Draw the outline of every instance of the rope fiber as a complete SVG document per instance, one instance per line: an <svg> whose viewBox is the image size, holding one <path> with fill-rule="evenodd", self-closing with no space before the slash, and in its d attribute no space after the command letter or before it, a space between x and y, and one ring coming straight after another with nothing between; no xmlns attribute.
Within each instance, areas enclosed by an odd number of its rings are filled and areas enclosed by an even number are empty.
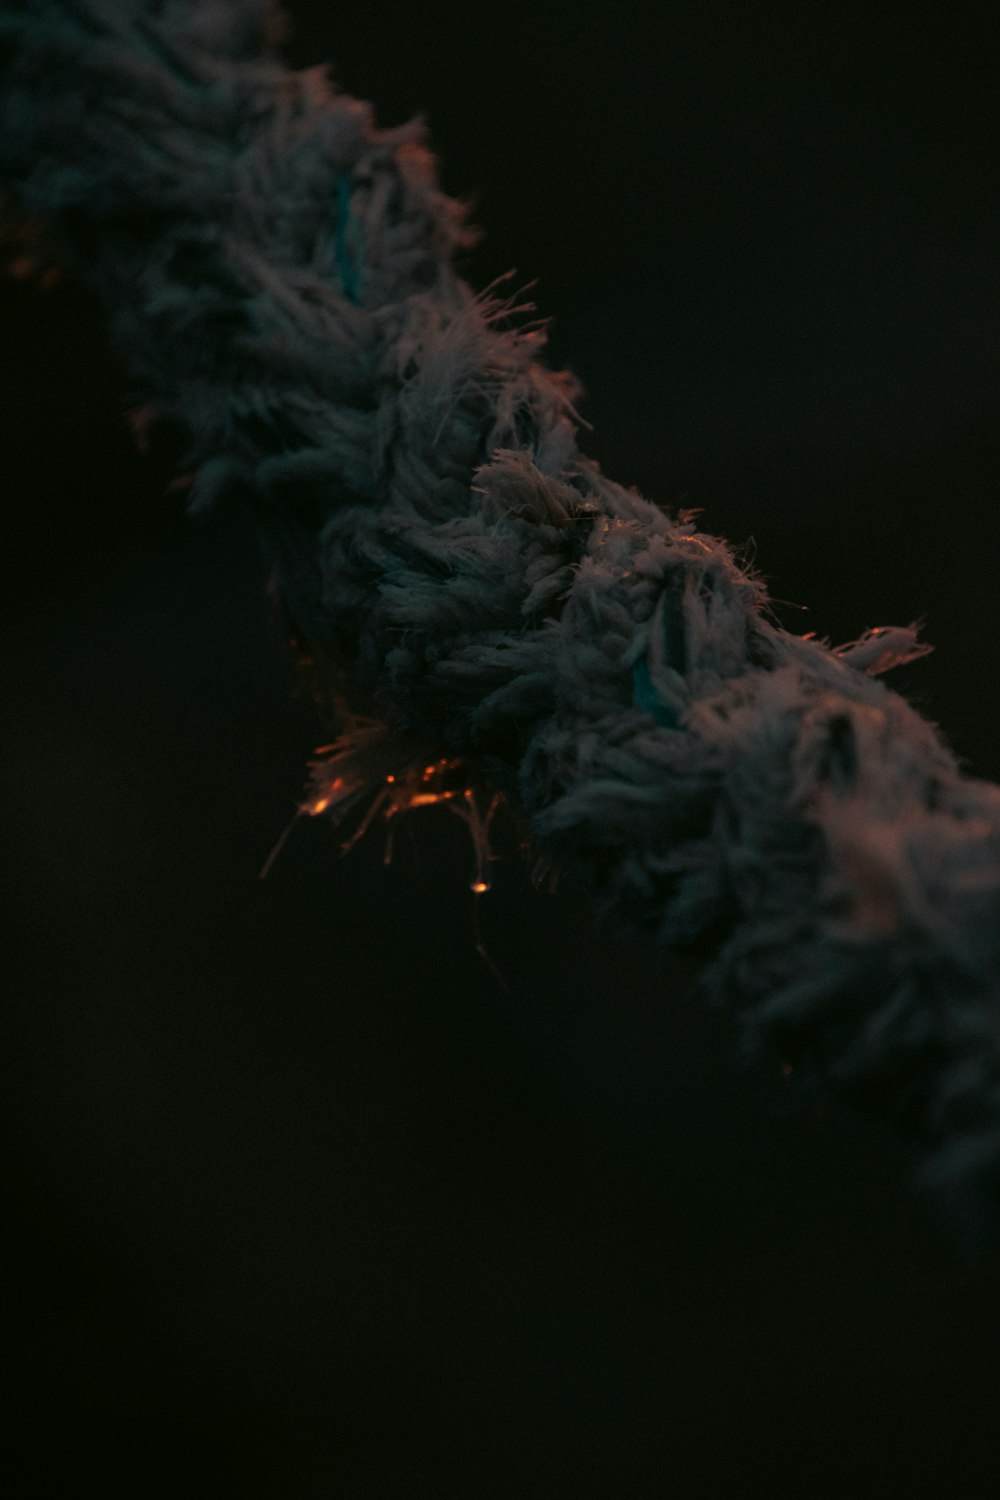
<svg viewBox="0 0 1000 1500"><path fill-rule="evenodd" d="M971 1241L995 1234L1000 1136L999 920L1000 789L964 774L939 731L878 678L927 652L915 625L877 629L842 647L786 632L774 620L761 578L723 541L606 477L578 446L577 381L544 364L545 332L498 282L478 295L455 270L456 256L476 242L464 208L441 192L421 121L380 130L369 106L338 91L324 68L291 71L280 58L281 13L261 0L8 0L0 14L0 158L9 224L98 294L130 384L122 399L140 439L158 423L185 434L179 471L192 513L235 498L253 518L293 634L338 715L336 739L314 763L305 812L389 817L430 800L450 803L467 820L477 846L476 890L488 885L487 824L501 796L524 820L539 858L582 875L601 906L659 942L703 954L705 994L738 1014L747 1054L776 1057L799 1089L850 1100L913 1139L920 1183Z"/></svg>

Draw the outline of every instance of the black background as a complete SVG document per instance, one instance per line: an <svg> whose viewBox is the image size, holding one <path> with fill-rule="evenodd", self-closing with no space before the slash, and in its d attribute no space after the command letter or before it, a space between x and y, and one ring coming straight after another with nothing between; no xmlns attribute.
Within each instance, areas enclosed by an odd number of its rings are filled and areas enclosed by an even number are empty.
<svg viewBox="0 0 1000 1500"><path fill-rule="evenodd" d="M94 1483L105 1495L379 1497L994 1496L1000 1455L999 1259L950 1267L937 1231L900 1190L905 1162L892 1140L828 1110L791 1111L778 1079L736 1070L729 1024L699 1002L693 965L637 950L598 930L581 890L534 893L508 839L480 914L502 987L475 951L466 836L443 812L415 813L388 869L377 834L341 861L327 829L300 824L264 882L257 873L293 811L318 731L266 602L255 544L238 512L193 524L157 464L133 453L98 312L77 287L3 289L5 821L4 1187L9 1455L31 1465L15 1494L44 1495ZM296 65L330 58L345 89L376 101L384 125L426 110L448 191L473 197L487 236L466 267L477 286L513 266L553 322L551 356L585 381L586 449L616 478L665 503L704 506L703 528L750 545L790 628L850 640L868 626L924 619L936 653L895 677L978 776L999 777L996 643L998 331L996 23L959 4L917 14L859 4L582 6L525 4L294 5Z"/></svg>

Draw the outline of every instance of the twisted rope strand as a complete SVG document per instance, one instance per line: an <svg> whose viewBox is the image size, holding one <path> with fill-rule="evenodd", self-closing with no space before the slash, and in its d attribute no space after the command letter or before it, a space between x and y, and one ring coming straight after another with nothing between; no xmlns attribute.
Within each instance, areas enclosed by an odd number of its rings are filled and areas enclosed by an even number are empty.
<svg viewBox="0 0 1000 1500"><path fill-rule="evenodd" d="M131 384L126 397L138 431L167 420L187 434L182 467L192 512L236 494L250 504L294 631L341 710L341 734L314 767L308 810L332 816L360 803L386 817L430 799L461 809L480 845L498 792L524 813L541 856L584 874L600 902L667 945L697 945L706 956L705 990L739 1012L748 1047L774 1049L804 1089L831 1089L902 1125L919 1143L923 1180L981 1231L995 1203L1000 1147L1000 1043L996 978L1000 953L1000 789L964 775L938 731L876 678L928 651L915 626L876 629L840 648L777 628L760 578L722 541L611 481L577 447L576 380L541 363L545 326L514 323L517 301L495 285L477 296L454 270L455 255L476 240L461 206L441 193L421 122L378 130L370 107L337 91L322 68L288 71L276 52L281 16L260 0L14 0L0 17L4 85L0 157L12 207L45 225L64 260L102 299Z"/></svg>

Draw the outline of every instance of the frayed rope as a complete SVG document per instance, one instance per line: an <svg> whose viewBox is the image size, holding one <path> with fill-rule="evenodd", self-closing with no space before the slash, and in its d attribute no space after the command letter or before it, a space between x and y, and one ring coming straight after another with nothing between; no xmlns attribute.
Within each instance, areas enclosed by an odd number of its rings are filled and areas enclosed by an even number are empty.
<svg viewBox="0 0 1000 1500"><path fill-rule="evenodd" d="M894 1121L917 1141L923 1181L973 1233L990 1225L1000 1176L1000 790L963 775L938 730L875 678L927 652L916 625L877 629L840 648L777 628L761 580L719 540L607 479L577 448L576 380L539 362L546 331L496 285L477 296L453 270L454 254L476 240L462 207L441 193L420 122L380 131L369 107L337 91L323 69L288 71L275 51L281 16L265 0L13 0L0 15L3 110L0 149L19 276L39 244L101 296L131 383L126 399L138 436L167 421L187 434L180 470L193 512L239 495L252 507L283 608L339 716L338 738L316 762L304 812L370 821L431 803L460 809L477 843L476 887L488 885L486 827L501 796L526 819L539 857L585 875L600 902L661 942L704 952L706 991L736 1008L749 1049L768 1048L804 1090L830 1090Z"/></svg>

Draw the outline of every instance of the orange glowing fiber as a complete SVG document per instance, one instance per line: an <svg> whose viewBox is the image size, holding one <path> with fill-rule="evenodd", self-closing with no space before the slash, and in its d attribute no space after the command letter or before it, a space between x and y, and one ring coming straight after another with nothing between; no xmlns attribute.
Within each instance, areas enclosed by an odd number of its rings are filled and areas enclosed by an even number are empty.
<svg viewBox="0 0 1000 1500"><path fill-rule="evenodd" d="M406 806L412 807L429 805L453 798L455 795L454 791L446 791L437 793L419 793L414 795Z"/></svg>

